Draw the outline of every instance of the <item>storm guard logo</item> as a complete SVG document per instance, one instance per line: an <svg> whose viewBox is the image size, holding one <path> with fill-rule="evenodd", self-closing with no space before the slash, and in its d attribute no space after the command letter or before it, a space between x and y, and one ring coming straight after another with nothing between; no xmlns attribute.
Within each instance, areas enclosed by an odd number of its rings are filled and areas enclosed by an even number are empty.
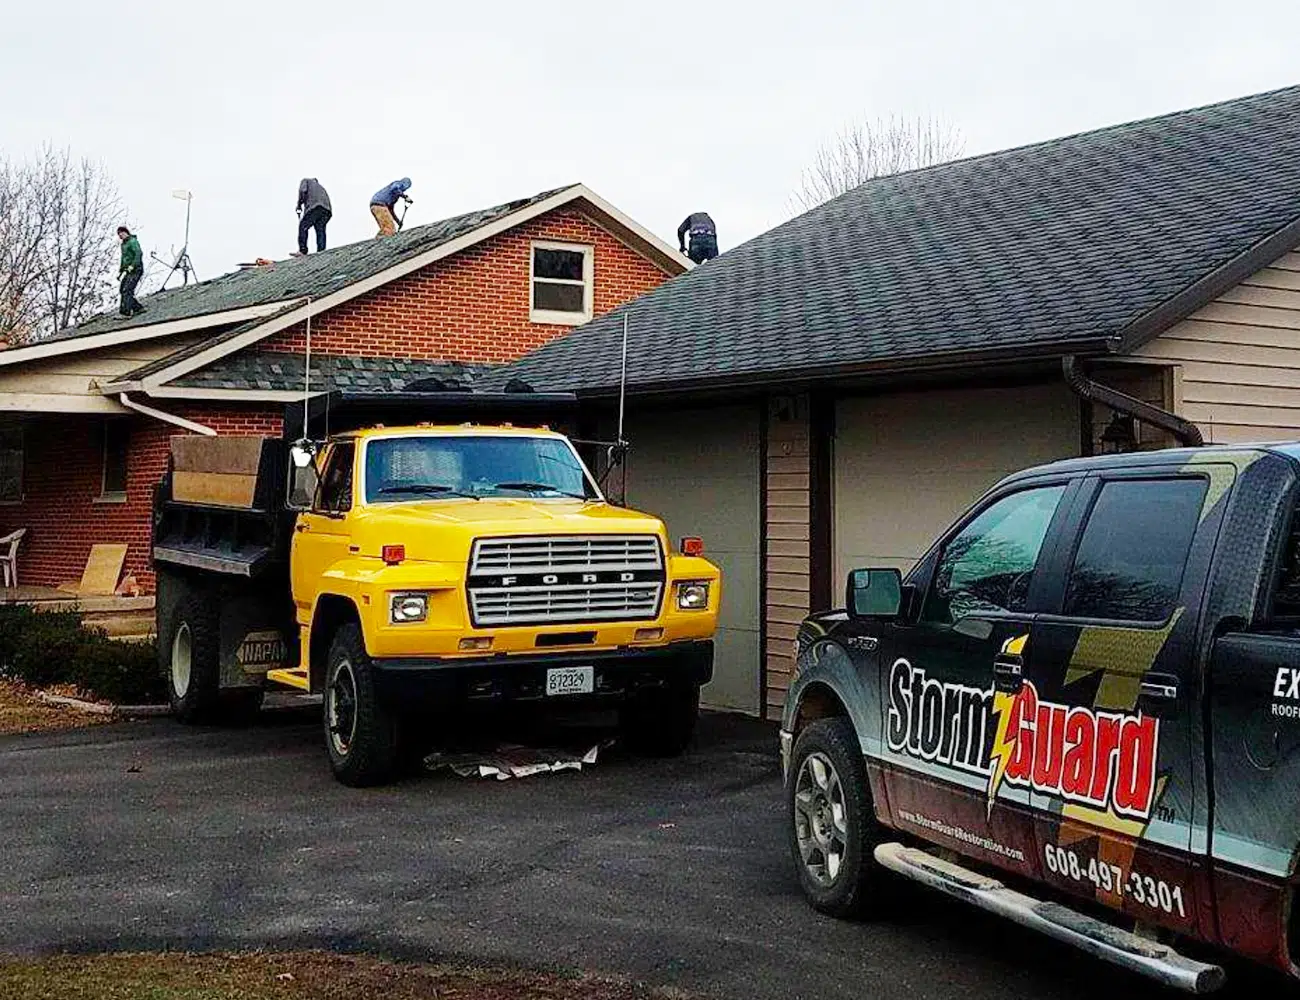
<svg viewBox="0 0 1300 1000"><path fill-rule="evenodd" d="M1155 795L1159 721L1150 716L1099 711L1088 707L1060 705L1040 699L1035 686L1026 680L1017 693L1005 693L928 679L924 670L901 658L893 663L889 675L887 741L891 751L987 777L990 810L1003 782L1134 819L1149 820Z"/></svg>

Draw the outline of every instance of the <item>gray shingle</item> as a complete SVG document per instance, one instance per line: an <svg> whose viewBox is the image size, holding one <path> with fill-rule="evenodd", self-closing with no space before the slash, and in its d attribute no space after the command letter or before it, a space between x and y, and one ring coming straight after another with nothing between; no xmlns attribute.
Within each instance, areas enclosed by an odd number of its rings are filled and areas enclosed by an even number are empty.
<svg viewBox="0 0 1300 1000"><path fill-rule="evenodd" d="M770 381L803 370L917 360L951 352L1061 350L1114 337L1139 318L1300 217L1300 86L1291 88L875 180L806 213L553 342L505 369L546 390L607 390L617 385L623 315L631 317L628 368L631 387L744 378Z"/></svg>
<svg viewBox="0 0 1300 1000"><path fill-rule="evenodd" d="M311 390L344 389L355 392L394 391L404 389L416 380L433 378L468 387L476 387L479 380L491 370L491 366L425 360L334 355L312 355ZM305 361L302 355L277 352L244 350L223 358L172 383L180 387L296 391L303 389Z"/></svg>

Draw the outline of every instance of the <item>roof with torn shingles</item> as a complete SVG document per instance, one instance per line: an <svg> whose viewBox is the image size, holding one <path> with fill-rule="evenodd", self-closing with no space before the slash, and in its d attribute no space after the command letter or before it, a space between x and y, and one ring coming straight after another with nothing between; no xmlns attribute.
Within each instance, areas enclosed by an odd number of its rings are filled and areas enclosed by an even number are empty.
<svg viewBox="0 0 1300 1000"><path fill-rule="evenodd" d="M568 185L525 198L404 230L391 237L373 239L264 265L245 268L198 284L174 288L145 297L146 312L128 321L109 311L54 336L59 338L78 337L203 316L240 308L328 295L573 187Z"/></svg>
<svg viewBox="0 0 1300 1000"><path fill-rule="evenodd" d="M1300 87L1294 87L875 180L822 205L546 345L506 369L545 390L609 391L618 385L623 317L629 316L628 383L630 388L744 380L773 381L803 372L917 362L943 355L1046 353L1103 344L1175 296L1300 219Z"/></svg>
<svg viewBox="0 0 1300 1000"><path fill-rule="evenodd" d="M327 354L312 356L309 390L316 393L328 389L352 392L394 392L408 390L419 380L434 379L464 387L475 387L492 370L492 366L408 358L385 358ZM225 390L302 391L305 385L305 360L302 355L283 352L245 350L229 356L171 383L176 387Z"/></svg>

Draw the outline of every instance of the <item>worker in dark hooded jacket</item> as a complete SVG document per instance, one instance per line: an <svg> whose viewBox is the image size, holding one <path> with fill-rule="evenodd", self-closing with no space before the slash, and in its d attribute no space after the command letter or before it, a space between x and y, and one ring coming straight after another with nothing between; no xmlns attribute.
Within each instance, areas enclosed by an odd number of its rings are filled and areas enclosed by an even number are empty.
<svg viewBox="0 0 1300 1000"><path fill-rule="evenodd" d="M717 229L710 216L704 212L696 212L687 216L678 229L679 251L687 254L696 264L718 257ZM685 241L689 233L689 252Z"/></svg>
<svg viewBox="0 0 1300 1000"><path fill-rule="evenodd" d="M308 251L308 234L310 230L315 229L317 252L326 250L326 227L332 216L332 208L327 191L316 178L303 178L300 182L296 210L299 216L298 239L298 255L306 255Z"/></svg>
<svg viewBox="0 0 1300 1000"><path fill-rule="evenodd" d="M121 253L119 273L120 293L120 314L124 317L129 318L144 312L144 308L135 297L135 291L143 275L143 257L138 238L123 224L116 229L121 246Z"/></svg>

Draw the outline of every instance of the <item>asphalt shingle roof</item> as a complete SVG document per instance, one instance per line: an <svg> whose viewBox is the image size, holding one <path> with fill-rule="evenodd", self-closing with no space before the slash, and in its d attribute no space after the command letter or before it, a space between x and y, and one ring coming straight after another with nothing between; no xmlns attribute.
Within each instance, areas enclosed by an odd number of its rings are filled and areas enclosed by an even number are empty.
<svg viewBox="0 0 1300 1000"><path fill-rule="evenodd" d="M245 268L195 285L176 287L143 298L146 312L128 321L108 311L56 336L60 338L83 336L132 328L310 296L316 299L359 281L563 191L568 187L545 191L532 196L425 225L405 229L391 237L350 244L301 257L293 257L267 265Z"/></svg>
<svg viewBox="0 0 1300 1000"><path fill-rule="evenodd" d="M398 392L411 389L413 384L421 380L437 379L447 384L472 388L490 370L489 366L415 359L313 354L310 387L312 393L329 389L350 392ZM301 391L304 387L305 358L301 355L282 352L243 350L173 382L175 386L210 389Z"/></svg>
<svg viewBox="0 0 1300 1000"><path fill-rule="evenodd" d="M1300 217L1300 86L874 180L790 221L545 346L507 369L543 390L608 390L618 384L623 315L630 316L628 372L630 387L750 378L768 381L805 370L890 363L960 352L1052 350L1099 343Z"/></svg>

